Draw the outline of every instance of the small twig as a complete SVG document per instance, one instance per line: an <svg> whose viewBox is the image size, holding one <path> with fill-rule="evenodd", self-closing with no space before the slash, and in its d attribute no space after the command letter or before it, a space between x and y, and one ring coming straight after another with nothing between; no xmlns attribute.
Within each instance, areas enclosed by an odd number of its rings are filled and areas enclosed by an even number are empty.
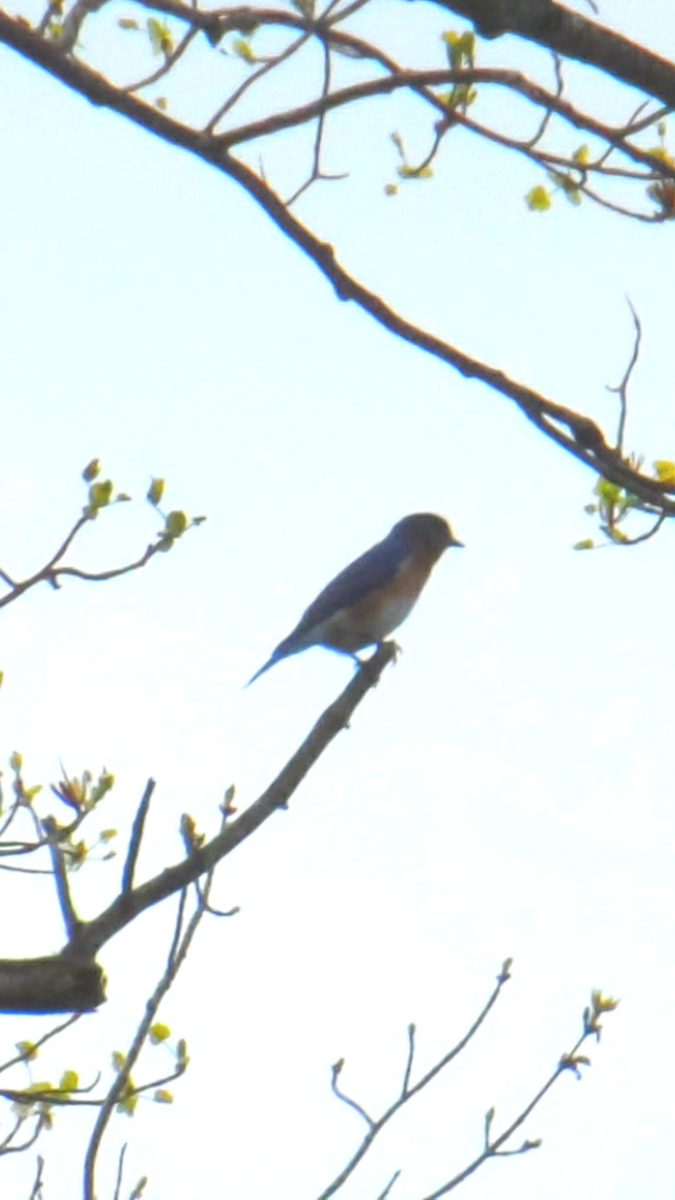
<svg viewBox="0 0 675 1200"><path fill-rule="evenodd" d="M378 1195L377 1200L385 1200L389 1196L394 1185L400 1176L401 1172L400 1169L395 1171L393 1175L383 1191Z"/></svg>
<svg viewBox="0 0 675 1200"><path fill-rule="evenodd" d="M80 1019L82 1013L75 1013L59 1025L49 1031L32 1044L31 1051L25 1051L20 1053L0 1066L0 1073L19 1063L26 1062L33 1053L47 1042Z"/></svg>
<svg viewBox="0 0 675 1200"><path fill-rule="evenodd" d="M588 1065L589 1059L578 1055L578 1051L586 1039L591 1036L598 1038L600 1034L599 1015L616 1007L618 1001L606 1000L599 992L593 994L592 1008L587 1008L584 1014L583 1032L570 1052L562 1055L554 1071L532 1099L501 1135L491 1141L491 1129L494 1116L494 1108L487 1112L485 1120L485 1137L483 1151L462 1171L426 1196L423 1200L438 1200L460 1185L490 1158L520 1155L538 1148L541 1144L539 1139L524 1141L521 1146L511 1149L501 1149L532 1113L562 1074L571 1071L581 1079L580 1065Z"/></svg>
<svg viewBox="0 0 675 1200"><path fill-rule="evenodd" d="M333 11L341 0L332 0L322 14L322 22L333 26L346 19L364 7L371 0L354 0L344 8L335 12Z"/></svg>
<svg viewBox="0 0 675 1200"><path fill-rule="evenodd" d="M630 379L639 357L642 333L641 322L629 297L626 299L632 315L635 329L635 337L633 349L630 360L620 384L616 386L607 386L606 390L619 396L620 404L620 414L615 448L618 453L623 453L623 448L628 404L627 395Z"/></svg>
<svg viewBox="0 0 675 1200"><path fill-rule="evenodd" d="M124 1163L127 1147L126 1141L121 1147L118 1162L116 1182L115 1190L113 1200L119 1200L121 1192L124 1168Z"/></svg>
<svg viewBox="0 0 675 1200"><path fill-rule="evenodd" d="M8 1145L3 1146L2 1153L4 1155L15 1153L21 1153L30 1148L38 1139L46 1123L47 1119L45 1112L35 1113L35 1126L33 1131L27 1140L16 1146ZM20 1126L21 1121L17 1125L17 1131Z"/></svg>
<svg viewBox="0 0 675 1200"><path fill-rule="evenodd" d="M286 202L289 207L315 182L319 180L335 180L347 178L346 173L326 175L321 170L321 153L326 121L326 110L322 109L318 116L317 127L314 143L312 168L308 178ZM323 45L324 63L323 81L321 94L323 98L329 95L331 84L331 50L328 42L324 41Z"/></svg>
<svg viewBox="0 0 675 1200"><path fill-rule="evenodd" d="M187 887L180 892L179 901L172 940L167 959L166 973L169 973L173 969L180 946L187 898ZM199 904L198 911L201 911L201 904Z"/></svg>
<svg viewBox="0 0 675 1200"><path fill-rule="evenodd" d="M625 542L620 544L625 544L634 545L652 538L660 529L667 518L666 513L661 513L652 528L644 533L631 538L626 538Z"/></svg>
<svg viewBox="0 0 675 1200"><path fill-rule="evenodd" d="M14 1125L0 1143L0 1155L7 1153L12 1149L11 1143L21 1127L22 1127L24 1119L23 1115L19 1115L16 1119Z"/></svg>
<svg viewBox="0 0 675 1200"><path fill-rule="evenodd" d="M204 904L204 911L210 915L221 918L224 917L232 917L239 914L241 910L239 906L234 906L228 910L220 910L215 908L208 904Z"/></svg>
<svg viewBox="0 0 675 1200"><path fill-rule="evenodd" d="M161 1002L173 983L184 961L203 915L203 908L199 903L190 920L180 943L175 950L177 931L182 927L183 913L183 900L181 900L174 929L171 949L167 966L153 993L146 1003L145 1012L122 1066L98 1114L86 1153L84 1165L84 1200L95 1200L95 1167L100 1144L114 1108L119 1101L127 1085L133 1068L140 1054ZM204 893L208 901L214 868L208 872Z"/></svg>
<svg viewBox="0 0 675 1200"><path fill-rule="evenodd" d="M40 1103L58 1105L64 1107L91 1106L99 1107L103 1101L95 1098L86 1101L72 1098L90 1094L98 1085L100 1081L100 1071L90 1085L73 1088L50 1087L46 1085L44 1091L39 1091L32 1087L28 1089L4 1088L0 1089L0 1096L22 1105Z"/></svg>
<svg viewBox="0 0 675 1200"><path fill-rule="evenodd" d="M167 55L163 64L155 71L148 76L136 83L128 85L119 90L131 93L139 91L155 83L172 69L175 64L182 56L199 32L197 28L191 27L173 51Z"/></svg>
<svg viewBox="0 0 675 1200"><path fill-rule="evenodd" d="M377 1120L373 1120L358 1103L346 1096L335 1085L343 1066L343 1059L333 1066L331 1087L335 1094L358 1113L368 1123L368 1131L356 1151L343 1169L320 1195L318 1200L328 1200L340 1189L355 1170L380 1132L399 1111L408 1103L411 1098L425 1088L466 1046L480 1028L496 1002L503 987L510 977L511 959L506 959L497 978L497 984L480 1013L462 1039L412 1087L408 1086L414 1048L414 1026L409 1026L409 1051L403 1087L398 1097Z"/></svg>
<svg viewBox="0 0 675 1200"><path fill-rule="evenodd" d="M66 552L81 529L91 519L84 513L75 523L59 548L43 568L25 581L11 581L9 576L3 570L0 574L12 589L8 595L0 599L0 607L4 607L37 583L43 581L50 581L54 586L54 568L59 561Z"/></svg>
<svg viewBox="0 0 675 1200"><path fill-rule="evenodd" d="M159 550L166 549L161 539L160 542L150 544L142 555L136 561L123 567L99 572L89 572L73 567L58 567L50 573L49 582L55 582L55 586L58 586L58 579L62 576L70 576L93 582L109 580L144 567Z"/></svg>
<svg viewBox="0 0 675 1200"><path fill-rule="evenodd" d="M123 893L131 891L134 880L134 875L144 830L145 822L156 783L151 777L147 782L139 805L134 818L122 875L121 889Z"/></svg>
<svg viewBox="0 0 675 1200"><path fill-rule="evenodd" d="M65 859L59 839L60 831L53 817L48 817L42 823L47 835L57 893L68 939L70 941L81 925L81 921L76 912L70 891Z"/></svg>
<svg viewBox="0 0 675 1200"><path fill-rule="evenodd" d="M10 604L31 588L42 582L46 582L56 589L60 586L59 580L63 576L70 576L93 582L103 582L142 568L158 551L167 548L163 538L149 545L139 559L126 566L99 572L89 572L73 567L56 565L70 543L74 535L89 518L82 517L58 553L47 565L26 580L14 583L11 591L0 599L0 608Z"/></svg>
<svg viewBox="0 0 675 1200"><path fill-rule="evenodd" d="M256 71L243 81L241 85L233 91L226 101L222 104L204 128L204 134L212 134L220 121L227 112L232 109L245 93L266 74L296 53L311 37L310 32L306 31L293 41L278 55L268 60Z"/></svg>
<svg viewBox="0 0 675 1200"><path fill-rule="evenodd" d="M401 1093L401 1098L405 1098L408 1094L411 1074L415 1051L415 1039L416 1027L414 1023L410 1023L408 1027L409 1050Z"/></svg>
<svg viewBox="0 0 675 1200"><path fill-rule="evenodd" d="M22 867L10 864L0 863L0 870L18 873L22 873L34 875L53 875L53 870L46 868L32 868Z"/></svg>
<svg viewBox="0 0 675 1200"><path fill-rule="evenodd" d="M375 1131L377 1122L374 1121L360 1104L344 1093L338 1086L337 1081L344 1065L344 1058L335 1063L332 1067L331 1088L335 1095L348 1106L358 1113L367 1125L371 1134Z"/></svg>
<svg viewBox="0 0 675 1200"><path fill-rule="evenodd" d="M549 125L553 115L552 109L548 108L545 112L538 128L527 144L533 150L543 137ZM557 53L553 52L552 55L556 80L556 90L555 94L558 99L562 97L564 89L564 81L562 69L562 61L560 57Z"/></svg>
<svg viewBox="0 0 675 1200"><path fill-rule="evenodd" d="M39 1154L37 1157L37 1171L35 1181L30 1195L29 1200L41 1200L42 1194L42 1178L44 1166L44 1160Z"/></svg>

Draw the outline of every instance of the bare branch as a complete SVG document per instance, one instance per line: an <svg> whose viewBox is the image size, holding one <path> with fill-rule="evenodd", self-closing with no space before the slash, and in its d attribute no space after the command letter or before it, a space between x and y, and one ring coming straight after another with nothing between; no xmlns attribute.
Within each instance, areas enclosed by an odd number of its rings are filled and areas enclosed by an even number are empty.
<svg viewBox="0 0 675 1200"><path fill-rule="evenodd" d="M369 1128L369 1137L376 1128L376 1123L361 1105L352 1098L348 1097L338 1086L337 1082L344 1065L344 1060L342 1059L333 1064L331 1078L331 1088L335 1095L344 1103L358 1113Z"/></svg>
<svg viewBox="0 0 675 1200"><path fill-rule="evenodd" d="M235 820L229 820L232 810L228 799L223 810L223 826L216 836L204 844L197 843L184 859L139 886L131 887L132 859L129 855L123 877L131 886L122 889L110 906L91 921L82 922L68 909L72 930L66 949L60 955L28 960L0 960L0 1011L52 1012L63 1011L88 1011L104 1001L103 973L93 957L107 941L148 908L185 889L213 870L217 863L251 835L275 812L286 807L290 797L334 738L349 725L350 718L368 691L377 684L381 674L396 655L395 643L384 643L361 667L339 697L325 710L303 743L265 792ZM200 909L209 907L206 890L198 890ZM140 842L140 822L132 836L132 847Z"/></svg>
<svg viewBox="0 0 675 1200"><path fill-rule="evenodd" d="M642 332L641 324L630 298L626 298L631 312L635 328L635 338L632 355L621 382L617 387L608 387L607 390L619 395L620 405L620 414L616 444L616 449L619 453L623 453L623 449L627 412L627 391L631 376L639 356Z"/></svg>
<svg viewBox="0 0 675 1200"><path fill-rule="evenodd" d="M590 418L554 402L405 319L343 269L332 248L297 220L269 185L247 165L229 155L221 139L191 129L119 89L75 59L64 56L55 43L38 37L32 30L0 13L0 38L90 99L125 115L172 144L188 149L241 185L278 226L315 264L333 285L339 298L354 301L390 332L443 361L468 378L475 378L514 402L539 430L584 464L667 515L675 515L674 485L645 476L625 462ZM642 165L661 174L664 189L675 175L675 167L627 142L621 132L612 131L587 118L547 90L523 81L517 72L493 72L493 82L521 89L533 102L555 107L566 120L606 137ZM263 9L239 9L206 14L172 0L150 0L147 6L171 13L204 30L215 41L226 28L251 28L268 21L309 31L309 17ZM310 27L317 36L381 63L388 70L397 68L377 48L314 20ZM449 79L449 72L400 72L395 78L368 82L365 94L374 94L374 89L419 85L421 79ZM303 110L317 114L339 93L331 93ZM489 80L490 72L457 72L456 78ZM425 98L438 107L443 102L426 89ZM270 131L277 127L275 115L270 117L265 128ZM113 573L90 574L82 577L108 579ZM288 124L288 114L282 114L282 124Z"/></svg>
<svg viewBox="0 0 675 1200"><path fill-rule="evenodd" d="M382 672L395 656L394 643L384 643L369 660L365 661L343 692L323 713L302 745L262 795L234 821L228 822L224 829L209 842L196 848L187 858L129 892L121 893L105 911L91 921L81 925L69 947L70 952L89 957L141 912L194 882L251 835L274 813L285 808L291 796L333 739L348 726L351 716L369 690L376 685Z"/></svg>
<svg viewBox="0 0 675 1200"><path fill-rule="evenodd" d="M62 1032L80 1019L82 1014L74 1013L68 1019L49 1031L33 1043L31 1049L33 1053L40 1048L47 1042ZM0 1066L0 1073L22 1062L28 1061L31 1056L31 1051L24 1050Z"/></svg>
<svg viewBox="0 0 675 1200"><path fill-rule="evenodd" d="M171 71L175 64L183 55L199 31L195 28L190 28L172 52L166 55L165 61L158 69L135 84L128 85L120 90L132 92L139 91L157 82Z"/></svg>
<svg viewBox="0 0 675 1200"><path fill-rule="evenodd" d="M376 1199L379 1200L385 1200L390 1194L394 1185L400 1176L402 1171L396 1170L389 1181L385 1188Z"/></svg>
<svg viewBox="0 0 675 1200"><path fill-rule="evenodd" d="M34 1118L35 1122L33 1130L29 1137L23 1142L17 1145L12 1145L9 1139L5 1139L0 1147L0 1154L5 1155L13 1153L22 1153L35 1144L46 1124L46 1117L44 1113L38 1112ZM19 1119L11 1132L10 1138L14 1137L23 1124L23 1120Z"/></svg>
<svg viewBox="0 0 675 1200"><path fill-rule="evenodd" d="M133 886L134 875L141 844L146 819L156 782L150 778L147 783L133 822L125 863L123 868L121 889L123 893L130 892Z"/></svg>
<svg viewBox="0 0 675 1200"><path fill-rule="evenodd" d="M74 936L81 923L80 919L77 914L71 896L65 858L60 841L61 833L54 819L50 817L43 821L43 826L46 833L52 862L52 867L59 901L68 939Z"/></svg>
<svg viewBox="0 0 675 1200"><path fill-rule="evenodd" d="M97 1008L105 1001L104 975L101 967L89 957L64 954L33 959L0 960L0 1011L7 1012L42 1013L72 1012L77 1014Z"/></svg>
<svg viewBox="0 0 675 1200"><path fill-rule="evenodd" d="M339 1190L356 1169L381 1131L412 1097L425 1088L466 1046L479 1030L496 1002L504 985L510 977L511 959L506 959L497 978L497 984L484 1007L463 1038L412 1087L408 1086L414 1051L414 1025L408 1026L409 1050L403 1087L398 1097L377 1120L373 1120L359 1104L337 1089L336 1080L343 1068L344 1060L340 1060L332 1069L332 1089L340 1099L354 1109L368 1123L368 1131L354 1154L340 1173L319 1196L317 1200L327 1200ZM393 1186L393 1179L388 1186Z"/></svg>
<svg viewBox="0 0 675 1200"><path fill-rule="evenodd" d="M491 1129L494 1116L494 1108L489 1111L485 1119L485 1142L483 1151L462 1171L426 1196L423 1200L439 1200L461 1184L490 1158L524 1154L541 1146L540 1139L527 1139L518 1148L504 1149L505 1144L522 1125L561 1076L569 1070L581 1078L580 1065L590 1065L590 1060L578 1052L586 1039L593 1036L597 1039L600 1033L599 1015L616 1008L618 1002L604 998L600 992L593 992L591 1005L584 1011L583 1032L571 1051L562 1055L555 1069L533 1098L504 1131L495 1139L491 1140Z"/></svg>
<svg viewBox="0 0 675 1200"><path fill-rule="evenodd" d="M210 120L205 128L204 132L208 134L213 133L225 114L240 100L242 96L262 78L272 70L290 58L309 40L309 33L303 33L300 37L291 42L282 52L264 63L260 68L249 76L239 87L235 89L224 103L219 108Z"/></svg>
<svg viewBox="0 0 675 1200"><path fill-rule="evenodd" d="M113 1200L119 1200L121 1194L121 1190L124 1168L124 1163L127 1147L127 1143L123 1143L119 1155L115 1190Z"/></svg>
<svg viewBox="0 0 675 1200"><path fill-rule="evenodd" d="M101 1142L115 1105L120 1101L130 1082L131 1073L147 1038L162 1000L172 985L185 960L204 913L204 906L199 901L184 934L181 934L185 899L185 889L180 901L169 958L164 973L146 1004L145 1011L131 1045L114 1083L100 1109L85 1156L83 1188L84 1200L96 1200L94 1184L96 1161ZM209 895L213 876L213 867L209 872L204 890L206 901ZM183 1073L187 1064L179 1064L172 1078Z"/></svg>
<svg viewBox="0 0 675 1200"><path fill-rule="evenodd" d="M509 33L519 35L561 55L597 67L609 75L658 99L670 110L675 109L675 75L671 63L615 32L552 0L535 0L505 4L497 0L434 0L438 6L468 18L483 37L494 38Z"/></svg>
<svg viewBox="0 0 675 1200"><path fill-rule="evenodd" d="M41 1200L42 1194L42 1178L44 1166L44 1161L40 1155L37 1155L37 1171L36 1176L30 1196L28 1200Z"/></svg>
<svg viewBox="0 0 675 1200"><path fill-rule="evenodd" d="M410 1023L408 1027L409 1050L401 1093L401 1097L406 1097L408 1093L415 1051L415 1039L416 1027L414 1023Z"/></svg>

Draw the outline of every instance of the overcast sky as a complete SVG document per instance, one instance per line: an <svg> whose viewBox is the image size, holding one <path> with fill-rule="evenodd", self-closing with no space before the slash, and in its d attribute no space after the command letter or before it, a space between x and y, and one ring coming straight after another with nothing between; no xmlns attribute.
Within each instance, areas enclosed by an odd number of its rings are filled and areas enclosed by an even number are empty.
<svg viewBox="0 0 675 1200"><path fill-rule="evenodd" d="M23 751L27 784L106 765L118 781L98 824L126 831L149 774L158 782L142 870L148 874L181 857L178 818L186 810L213 833L224 788L234 781L242 808L258 796L352 674L349 662L317 648L281 664L246 691L241 688L330 577L412 510L444 513L467 548L447 553L399 638L404 651L290 803L219 869L213 902L241 915L207 925L161 1015L187 1041L192 1062L171 1109L142 1103L133 1122L117 1116L102 1153L101 1200L111 1195L119 1143L128 1139L128 1187L145 1172L150 1200L203 1196L313 1200L350 1156L364 1129L330 1094L330 1063L345 1055L344 1088L375 1114L392 1100L403 1076L408 1022L417 1022L421 1069L459 1040L488 996L503 958L514 956L513 978L483 1032L452 1070L393 1128L343 1194L346 1200L370 1200L400 1166L396 1200L418 1200L481 1150L484 1112L495 1104L497 1132L513 1118L575 1041L592 986L621 998L582 1082L565 1076L523 1130L544 1145L526 1156L489 1164L464 1188L476 1200L523 1200L672 1198L675 1181L671 1087L673 950L672 530L635 549L573 553L573 542L597 532L582 507L593 497L594 476L541 437L507 401L395 340L333 291L242 192L211 169L79 98L3 47L0 51L2 375L1 567L16 575L41 567L77 515L86 494L79 473L92 456L138 504L121 506L85 530L70 559L89 568L117 565L140 553L159 526L142 499L152 474L167 477L167 504L209 519L143 572L106 584L35 590L4 613L1 769L13 749ZM652 459L675 458L675 409L672 403L672 227L640 225L558 197L548 215L528 213L522 196L542 180L535 167L455 133L431 180L384 195L398 162L389 134L398 128L413 152L425 153L429 124L403 96L338 119L326 166L350 178L309 190L296 212L338 248L342 261L409 318L615 431L618 384L633 349L629 294L645 330L631 391L627 447ZM102 951L110 1001L34 1067L40 1079L74 1066L86 1083L127 1045L168 950L173 908L146 915ZM2 874L3 956L53 953L64 941L55 895L45 884ZM44 1142L47 1200L76 1197L89 1118L63 1111ZM659 0L607 2L600 17L667 55L675 53L675 22ZM568 70L577 95L617 121L629 117L635 96L610 92L590 71ZM119 861L83 869L75 882L84 917L102 908L117 888ZM392 47L404 58L411 6L373 5L363 35L387 19ZM545 56L499 41L479 48L480 63L515 61L551 80ZM86 48L118 69L142 39L105 29ZM300 142L265 149L274 183L291 191ZM34 1155L2 1161L4 1195L29 1195ZM3 1054L50 1027L47 1019L3 1018ZM450 25L429 5L427 42L408 61L443 61L438 34ZM162 1075L171 1061L155 1049L134 1078ZM199 109L204 93L185 76L182 103ZM503 120L511 103L503 95L489 110Z"/></svg>

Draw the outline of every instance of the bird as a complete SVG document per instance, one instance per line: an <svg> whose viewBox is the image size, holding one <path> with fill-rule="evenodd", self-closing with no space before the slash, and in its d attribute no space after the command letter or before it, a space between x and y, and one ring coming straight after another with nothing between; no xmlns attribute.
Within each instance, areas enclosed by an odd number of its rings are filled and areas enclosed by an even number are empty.
<svg viewBox="0 0 675 1200"><path fill-rule="evenodd" d="M356 651L374 644L380 645L386 637L404 621L415 604L436 562L447 548L463 546L443 517L430 513L414 513L399 520L386 537L350 563L324 588L306 610L292 632L277 645L270 657L248 682L247 687L283 659L316 644L350 656L360 664Z"/></svg>

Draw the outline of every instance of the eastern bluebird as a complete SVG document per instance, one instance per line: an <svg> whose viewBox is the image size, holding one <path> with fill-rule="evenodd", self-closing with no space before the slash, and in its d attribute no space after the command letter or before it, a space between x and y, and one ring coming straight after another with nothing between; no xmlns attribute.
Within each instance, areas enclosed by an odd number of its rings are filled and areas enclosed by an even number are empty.
<svg viewBox="0 0 675 1200"><path fill-rule="evenodd" d="M356 651L372 644L380 644L407 616L415 604L437 560L448 547L464 545L455 538L449 525L442 517L428 513L417 513L405 517L396 524L384 540L376 544L346 567L329 583L305 612L296 627L276 648L267 662L253 675L246 687L280 660L314 645L320 645L351 656L359 662Z"/></svg>

